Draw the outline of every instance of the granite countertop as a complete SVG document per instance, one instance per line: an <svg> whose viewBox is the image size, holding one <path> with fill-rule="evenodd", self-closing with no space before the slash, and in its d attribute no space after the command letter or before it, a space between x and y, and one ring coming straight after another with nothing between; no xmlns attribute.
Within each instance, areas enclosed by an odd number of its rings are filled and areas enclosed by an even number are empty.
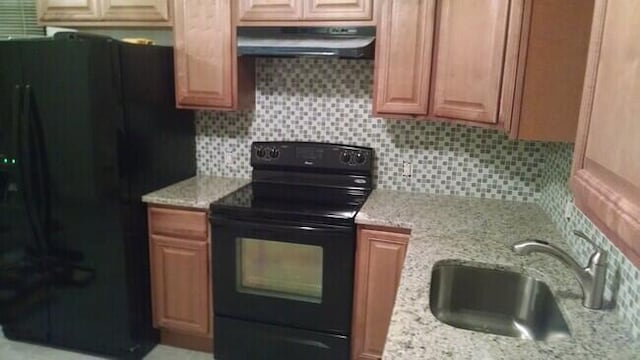
<svg viewBox="0 0 640 360"><path fill-rule="evenodd" d="M243 186L250 183L250 179L220 177L201 175L196 176L142 196L142 201L148 203L185 207L200 209L209 209L209 205L213 202Z"/></svg>
<svg viewBox="0 0 640 360"><path fill-rule="evenodd" d="M616 313L611 310L589 310L581 306L581 289L568 268L548 255L540 254L517 256L509 249L512 243L532 237L547 240L567 250L559 232L539 206L527 203L380 190L375 190L355 219L360 224L408 228L412 230L383 358L387 360L408 359L640 359L640 344L632 339L629 330L622 325ZM464 330L440 322L431 313L429 307L429 291L432 265L444 259L456 259L471 265L493 268L501 268L523 272L547 283L554 294L572 334L571 339L560 339L541 342Z"/></svg>

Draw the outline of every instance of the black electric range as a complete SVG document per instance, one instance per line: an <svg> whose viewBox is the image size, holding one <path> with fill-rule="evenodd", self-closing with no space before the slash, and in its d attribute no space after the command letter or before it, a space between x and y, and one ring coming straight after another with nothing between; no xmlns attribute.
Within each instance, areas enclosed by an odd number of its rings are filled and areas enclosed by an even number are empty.
<svg viewBox="0 0 640 360"><path fill-rule="evenodd" d="M215 315L215 358L220 360L233 359L263 359L302 358L312 360L349 360L356 231L354 218L371 191L373 150L369 148L334 144L299 142L255 142L251 147L252 182L212 204L210 209L212 229Z"/></svg>

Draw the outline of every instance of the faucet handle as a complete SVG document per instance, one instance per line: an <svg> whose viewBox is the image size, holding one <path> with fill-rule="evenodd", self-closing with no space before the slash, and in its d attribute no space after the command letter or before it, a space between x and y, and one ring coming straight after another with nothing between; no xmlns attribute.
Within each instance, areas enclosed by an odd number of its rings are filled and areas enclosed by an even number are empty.
<svg viewBox="0 0 640 360"><path fill-rule="evenodd" d="M589 262L598 265L606 265L607 263L608 252L599 246L589 237L583 232L579 230L573 230L573 234L582 239L586 241L590 244L595 248L595 252L591 256Z"/></svg>

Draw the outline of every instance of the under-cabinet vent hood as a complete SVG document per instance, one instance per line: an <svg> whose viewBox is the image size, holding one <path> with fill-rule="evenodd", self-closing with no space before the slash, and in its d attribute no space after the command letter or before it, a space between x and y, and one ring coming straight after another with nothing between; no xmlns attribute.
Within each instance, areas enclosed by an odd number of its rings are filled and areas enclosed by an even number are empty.
<svg viewBox="0 0 640 360"><path fill-rule="evenodd" d="M372 59L374 54L375 27L255 27L238 27L237 42L239 56L290 57L331 57Z"/></svg>

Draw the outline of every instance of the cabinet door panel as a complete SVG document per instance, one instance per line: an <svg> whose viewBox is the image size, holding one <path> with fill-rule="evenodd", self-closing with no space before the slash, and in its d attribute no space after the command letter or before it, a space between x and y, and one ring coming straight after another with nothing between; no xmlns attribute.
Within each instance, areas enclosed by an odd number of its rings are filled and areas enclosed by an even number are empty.
<svg viewBox="0 0 640 360"><path fill-rule="evenodd" d="M434 79L433 112L435 116L490 123L497 123L497 117L500 94L503 62L505 50L506 32L508 23L509 1L501 0L444 0L440 3L439 24L437 34Z"/></svg>
<svg viewBox="0 0 640 360"><path fill-rule="evenodd" d="M358 360L380 359L382 355L401 274L409 236L404 234L365 229L360 229L358 239L358 249L356 259L356 282L353 329L352 358Z"/></svg>
<svg viewBox="0 0 640 360"><path fill-rule="evenodd" d="M151 235L152 261L152 285L154 304L154 325L165 328L194 334L207 335L209 331L209 301L208 266L207 257L208 247L207 243L192 242L161 236Z"/></svg>
<svg viewBox="0 0 640 360"><path fill-rule="evenodd" d="M44 21L74 21L97 20L100 18L100 10L97 3L97 0L40 0L38 3L39 9L39 20Z"/></svg>
<svg viewBox="0 0 640 360"><path fill-rule="evenodd" d="M640 143L637 138L640 133L640 65L640 43L635 35L640 27L640 6L634 1L610 1L598 0L595 5L587 71L581 107L578 132L574 157L574 170L572 185L577 205L621 250L636 266L640 266L640 163L636 157L640 152Z"/></svg>
<svg viewBox="0 0 640 360"><path fill-rule="evenodd" d="M435 8L435 0L419 0L415 1L395 0L389 0L385 2L378 28L378 36L376 48L376 63L374 93L374 109L376 113L420 115L427 115L428 105Z"/></svg>
<svg viewBox="0 0 640 360"><path fill-rule="evenodd" d="M304 20L368 20L372 19L372 0L304 0L304 11L303 16Z"/></svg>
<svg viewBox="0 0 640 360"><path fill-rule="evenodd" d="M169 5L168 0L101 0L102 8L102 16L104 20L140 21L169 21Z"/></svg>
<svg viewBox="0 0 640 360"><path fill-rule="evenodd" d="M590 32L593 14L593 1L575 0L536 0L524 9L529 13L523 28L525 40L521 44L521 64L518 69L520 86L515 95L517 107L513 114L513 123L505 127L511 132L511 136L521 139L574 142L576 134L586 66Z"/></svg>
<svg viewBox="0 0 640 360"><path fill-rule="evenodd" d="M300 0L238 0L238 12L239 20L244 21L268 21L291 20L300 20L302 17L302 5Z"/></svg>
<svg viewBox="0 0 640 360"><path fill-rule="evenodd" d="M232 78L234 71L234 43L232 42L230 0L176 0L174 25L175 47L176 95L178 105L182 107L203 107L232 109L234 101Z"/></svg>

